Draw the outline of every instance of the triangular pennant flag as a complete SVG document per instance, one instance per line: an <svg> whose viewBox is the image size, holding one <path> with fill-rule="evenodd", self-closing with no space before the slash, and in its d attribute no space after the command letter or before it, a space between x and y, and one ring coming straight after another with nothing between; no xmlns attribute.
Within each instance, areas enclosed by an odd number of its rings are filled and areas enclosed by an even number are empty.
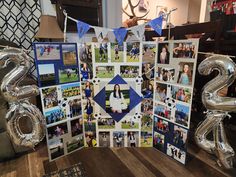
<svg viewBox="0 0 236 177"><path fill-rule="evenodd" d="M98 42L102 42L103 40L107 35L110 30L106 28L98 27L94 27L95 32Z"/></svg>
<svg viewBox="0 0 236 177"><path fill-rule="evenodd" d="M135 26L130 28L130 29L134 35L138 38L138 40L142 41L144 36L145 28L145 24L143 24L141 25Z"/></svg>
<svg viewBox="0 0 236 177"><path fill-rule="evenodd" d="M78 20L77 25L77 31L79 38L82 38L83 37L85 33L88 33L86 32L90 29L90 25L81 21Z"/></svg>
<svg viewBox="0 0 236 177"><path fill-rule="evenodd" d="M160 35L162 34L162 26L163 16L161 16L157 18L150 21L148 24Z"/></svg>
<svg viewBox="0 0 236 177"><path fill-rule="evenodd" d="M113 31L119 45L122 45L125 37L127 33L127 30L124 28L116 28L114 29L113 30Z"/></svg>

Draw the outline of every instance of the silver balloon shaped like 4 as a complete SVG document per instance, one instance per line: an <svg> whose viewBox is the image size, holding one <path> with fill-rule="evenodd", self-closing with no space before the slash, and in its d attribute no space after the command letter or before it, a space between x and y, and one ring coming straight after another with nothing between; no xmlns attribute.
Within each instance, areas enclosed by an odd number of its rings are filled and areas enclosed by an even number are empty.
<svg viewBox="0 0 236 177"><path fill-rule="evenodd" d="M16 66L3 78L1 86L1 93L6 101L8 101L10 107L5 117L7 121L7 131L11 138L13 142L17 145L24 146L32 148L40 142L44 138L45 134L46 125L45 120L40 110L34 105L29 102L29 97L35 96L39 94L39 90L36 85L18 86L21 81L25 78L30 68L30 59L21 49L11 48L6 48L0 52L0 69L7 67L10 62L13 62ZM24 117L30 119L32 124L32 132L25 134L21 131L19 124L19 120Z"/></svg>
<svg viewBox="0 0 236 177"><path fill-rule="evenodd" d="M196 142L200 147L208 152L217 156L219 165L227 169L233 168L233 161L235 153L233 149L228 142L225 132L223 121L226 117L230 117L229 112L236 112L236 98L219 96L218 93L222 88L229 87L233 83L236 78L236 66L234 62L228 57L224 56L215 56L211 56L200 63L198 70L201 75L209 75L212 71L216 70L219 72L218 75L204 86L202 94L202 102L207 110L206 118L198 127L195 133L195 138ZM211 132L213 132L213 141L207 139L207 135Z"/></svg>

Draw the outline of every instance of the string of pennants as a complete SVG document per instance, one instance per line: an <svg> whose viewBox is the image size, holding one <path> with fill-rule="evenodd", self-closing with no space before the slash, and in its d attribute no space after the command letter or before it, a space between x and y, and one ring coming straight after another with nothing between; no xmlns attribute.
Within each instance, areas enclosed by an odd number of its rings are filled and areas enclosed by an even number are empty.
<svg viewBox="0 0 236 177"><path fill-rule="evenodd" d="M162 34L162 26L163 16L159 16L159 17L152 20L146 23L139 25L134 26L129 28L122 28L124 27L118 28L113 28L113 29L95 26L90 25L82 21L73 19L72 17L67 16L67 14L64 10L64 15L70 19L76 22L77 24L77 30L78 36L80 39L88 32L90 28L93 28L95 32L98 42L102 42L104 38L108 35L109 32L113 32L114 35L119 45L123 45L122 44L124 40L129 30L130 31L141 41L143 40L145 30L145 26L148 25L155 30L156 33L160 35Z"/></svg>

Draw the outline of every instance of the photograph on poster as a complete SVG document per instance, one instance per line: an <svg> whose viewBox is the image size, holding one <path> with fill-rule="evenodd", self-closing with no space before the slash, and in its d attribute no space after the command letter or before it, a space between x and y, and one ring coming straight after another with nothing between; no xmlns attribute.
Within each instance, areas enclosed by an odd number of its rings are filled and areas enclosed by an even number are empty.
<svg viewBox="0 0 236 177"><path fill-rule="evenodd" d="M148 85L151 79L152 80L154 77L154 65L152 65L149 63L143 63L142 66L142 76L143 80L144 84L143 82L144 85Z"/></svg>
<svg viewBox="0 0 236 177"><path fill-rule="evenodd" d="M143 99L141 105L141 112L145 114L152 114L153 110L153 99Z"/></svg>
<svg viewBox="0 0 236 177"><path fill-rule="evenodd" d="M185 164L186 154L186 152L181 150L178 148L168 143L167 144L167 155L168 155L180 162L184 164Z"/></svg>
<svg viewBox="0 0 236 177"><path fill-rule="evenodd" d="M71 69L59 69L59 83L65 83L79 81L78 69L77 68L73 68Z"/></svg>
<svg viewBox="0 0 236 177"><path fill-rule="evenodd" d="M48 133L48 137L49 139L53 139L57 137L59 137L69 132L68 131L67 123L65 123L67 122L63 123L50 127L47 129Z"/></svg>
<svg viewBox="0 0 236 177"><path fill-rule="evenodd" d="M137 131L128 131L127 134L127 147L138 147L139 145L139 132Z"/></svg>
<svg viewBox="0 0 236 177"><path fill-rule="evenodd" d="M44 109L52 108L53 107L58 106L58 98L57 87L52 87L48 88L43 88L42 91L42 97Z"/></svg>
<svg viewBox="0 0 236 177"><path fill-rule="evenodd" d="M81 95L80 94L80 83L78 82L79 83L74 83L62 85L61 86L62 97L65 98L67 98L77 96Z"/></svg>
<svg viewBox="0 0 236 177"><path fill-rule="evenodd" d="M64 109L58 108L58 107L51 110L47 111L46 110L44 114L46 119L46 123L49 124L55 123L66 119L66 110Z"/></svg>
<svg viewBox="0 0 236 177"><path fill-rule="evenodd" d="M167 97L167 84L158 83L157 81L156 86L156 90L155 99L156 101L165 102L165 101Z"/></svg>
<svg viewBox="0 0 236 177"><path fill-rule="evenodd" d="M58 44L53 44L47 43L45 44L35 44L36 52L37 61L38 60L60 60L61 56L60 58L60 45Z"/></svg>
<svg viewBox="0 0 236 177"><path fill-rule="evenodd" d="M159 104L155 104L154 110L154 114L158 115L159 116L163 117L167 119L170 119L171 115L171 111L169 107Z"/></svg>
<svg viewBox="0 0 236 177"><path fill-rule="evenodd" d="M127 47L126 52L126 58L127 62L139 62L140 48L140 43L138 42L135 42L131 43L126 43L127 46L125 47Z"/></svg>
<svg viewBox="0 0 236 177"><path fill-rule="evenodd" d="M115 127L115 120L111 118L98 118L97 122L98 124L98 128L101 129L114 129Z"/></svg>
<svg viewBox="0 0 236 177"><path fill-rule="evenodd" d="M82 98L84 99L88 99L93 97L94 96L93 83L88 81L84 82L82 84L82 93L83 91Z"/></svg>
<svg viewBox="0 0 236 177"><path fill-rule="evenodd" d="M124 147L124 132L115 131L114 133L113 131L113 147Z"/></svg>
<svg viewBox="0 0 236 177"><path fill-rule="evenodd" d="M83 136L80 136L76 137L66 142L67 150L68 154L69 153L78 149L84 146L84 141Z"/></svg>
<svg viewBox="0 0 236 177"><path fill-rule="evenodd" d="M181 126L174 125L174 133L173 144L177 146L177 147L181 149L185 149L186 147L187 131L186 129L179 127Z"/></svg>
<svg viewBox="0 0 236 177"><path fill-rule="evenodd" d="M79 49L79 58L81 62L89 64L92 64L92 48L91 43L78 43Z"/></svg>
<svg viewBox="0 0 236 177"><path fill-rule="evenodd" d="M40 80L39 79L41 87L49 86L52 85L56 85L56 80L55 71L54 64L39 64L38 67L38 72Z"/></svg>
<svg viewBox="0 0 236 177"><path fill-rule="evenodd" d="M196 53L195 49L195 45L191 42L182 42L180 43L174 43L173 54L173 58L195 58Z"/></svg>
<svg viewBox="0 0 236 177"><path fill-rule="evenodd" d="M89 100L88 98L84 104L83 109L84 107L84 125L85 131L96 131L96 120L93 115L94 107L93 103L92 105L90 98Z"/></svg>
<svg viewBox="0 0 236 177"><path fill-rule="evenodd" d="M189 108L190 107L179 104L176 104L175 118L175 122L179 124L183 125L187 127L188 126L189 114Z"/></svg>
<svg viewBox="0 0 236 177"><path fill-rule="evenodd" d="M143 44L143 51L142 62L144 63L148 63L152 65L153 67L155 63L156 49L156 44Z"/></svg>
<svg viewBox="0 0 236 177"><path fill-rule="evenodd" d="M66 66L70 66L77 65L77 48L76 44L62 44L62 52L63 64Z"/></svg>
<svg viewBox="0 0 236 177"><path fill-rule="evenodd" d="M193 69L193 63L180 62L179 65L180 70L179 71L178 82L179 84L188 85L192 85L192 81Z"/></svg>
<svg viewBox="0 0 236 177"><path fill-rule="evenodd" d="M171 88L171 92L172 98L177 100L180 101L188 103L190 103L191 95L191 90L188 88L180 87L176 86L172 86Z"/></svg>
<svg viewBox="0 0 236 177"><path fill-rule="evenodd" d="M89 132L85 132L85 138L86 142L85 147L96 147L97 146L96 133L97 132L87 131Z"/></svg>
<svg viewBox="0 0 236 177"><path fill-rule="evenodd" d="M159 150L163 152L164 152L164 142L165 136L157 132L154 132L153 141L153 146Z"/></svg>
<svg viewBox="0 0 236 177"><path fill-rule="evenodd" d="M64 155L64 150L63 139L57 138L51 140L49 140L48 143L49 152L51 157L51 161L52 160L59 157Z"/></svg>
<svg viewBox="0 0 236 177"><path fill-rule="evenodd" d="M133 66L127 65L129 66L125 65L127 66L122 65L124 66L121 65L120 68L120 74L122 78L137 78L135 77L139 76L139 66Z"/></svg>
<svg viewBox="0 0 236 177"><path fill-rule="evenodd" d="M83 133L83 122L82 118L78 118L80 119L76 119L71 121L71 129L72 137L76 136L82 133Z"/></svg>
<svg viewBox="0 0 236 177"><path fill-rule="evenodd" d="M141 135L141 147L152 147L152 132L143 132L142 130Z"/></svg>
<svg viewBox="0 0 236 177"><path fill-rule="evenodd" d="M83 62L81 62L80 66L81 80L81 81L85 81L89 80L93 78L93 67L92 63L90 64Z"/></svg>
<svg viewBox="0 0 236 177"><path fill-rule="evenodd" d="M122 113L129 112L130 97L129 92L129 86L125 84L110 84L106 86L106 112L109 113Z"/></svg>
<svg viewBox="0 0 236 177"><path fill-rule="evenodd" d="M82 114L81 99L72 99L74 100L69 100L68 103L70 112L69 113L69 114L71 118L76 117L82 115Z"/></svg>
<svg viewBox="0 0 236 177"><path fill-rule="evenodd" d="M154 116L154 129L155 131L159 131L165 134L166 133L168 133L170 129L169 130L169 125L168 121L166 121L156 116Z"/></svg>
<svg viewBox="0 0 236 177"><path fill-rule="evenodd" d="M135 119L133 118L135 117L130 116L132 117L124 117L126 118L122 119L121 126L122 129L138 129L139 127L139 120Z"/></svg>
<svg viewBox="0 0 236 177"><path fill-rule="evenodd" d="M110 132L99 132L99 147L110 147Z"/></svg>
<svg viewBox="0 0 236 177"><path fill-rule="evenodd" d="M95 62L98 63L107 63L108 61L108 43L102 42L104 43L94 43L94 48L95 58Z"/></svg>
<svg viewBox="0 0 236 177"><path fill-rule="evenodd" d="M173 68L161 67L157 67L156 77L157 81L163 81L170 82L174 82L175 73L175 69Z"/></svg>
<svg viewBox="0 0 236 177"><path fill-rule="evenodd" d="M144 131L148 132L152 131L152 124L153 126L152 122L153 124L152 114L143 114L141 120L141 130Z"/></svg>
<svg viewBox="0 0 236 177"><path fill-rule="evenodd" d="M114 66L97 66L96 69L96 76L99 78L113 78L114 76Z"/></svg>
<svg viewBox="0 0 236 177"><path fill-rule="evenodd" d="M118 45L118 43L111 43L111 62L123 62L124 60L124 55L123 57L124 53L124 46L122 45Z"/></svg>
<svg viewBox="0 0 236 177"><path fill-rule="evenodd" d="M152 99L153 98L154 84L154 80L145 80L144 82L143 80L142 86L142 90L143 98L150 99L148 98Z"/></svg>
<svg viewBox="0 0 236 177"><path fill-rule="evenodd" d="M169 64L170 60L169 44L170 43L159 43L158 48L157 63L160 64Z"/></svg>

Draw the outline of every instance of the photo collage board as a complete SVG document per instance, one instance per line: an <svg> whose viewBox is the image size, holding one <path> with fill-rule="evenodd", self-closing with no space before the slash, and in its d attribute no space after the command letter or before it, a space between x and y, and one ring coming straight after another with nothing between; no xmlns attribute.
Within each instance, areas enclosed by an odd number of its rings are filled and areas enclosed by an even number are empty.
<svg viewBox="0 0 236 177"><path fill-rule="evenodd" d="M79 46L80 69L81 75L82 101L85 137L85 147L152 147L153 117L153 105L154 71L155 59L157 50L155 42L144 43L136 42L125 42L121 45L110 42L96 43L84 43L78 44ZM147 50L144 52L144 48Z"/></svg>
<svg viewBox="0 0 236 177"><path fill-rule="evenodd" d="M193 39L191 40L175 40L158 43L158 51L155 69L155 84L154 99L154 117L153 140L153 146L183 164L186 164L186 153L187 155L186 145L188 130L190 126L191 109L196 68L198 47L198 40Z"/></svg>
<svg viewBox="0 0 236 177"><path fill-rule="evenodd" d="M38 83L40 90L42 109L46 122L47 131L46 135L48 147L49 159L51 161L79 149L84 146L83 122L82 111L82 99L80 78L79 69L78 51L76 43L34 43L35 62L38 76Z"/></svg>

